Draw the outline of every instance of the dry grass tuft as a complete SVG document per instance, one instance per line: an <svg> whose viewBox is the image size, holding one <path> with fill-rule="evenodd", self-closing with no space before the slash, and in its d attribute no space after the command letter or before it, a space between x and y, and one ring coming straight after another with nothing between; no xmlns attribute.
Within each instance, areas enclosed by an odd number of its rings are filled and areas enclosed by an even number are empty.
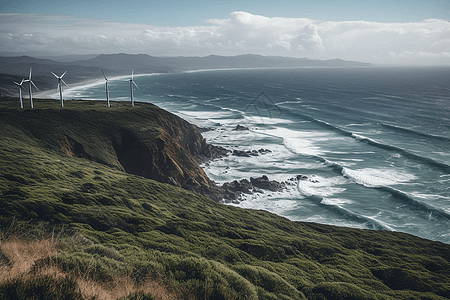
<svg viewBox="0 0 450 300"><path fill-rule="evenodd" d="M102 284L87 280L82 280L84 279L77 280L82 294L87 298L94 297L94 295L98 299L106 300L122 298L134 293L141 292L153 295L156 300L174 300L179 299L177 293L170 292L165 285L156 281L148 281L138 286L130 277L122 277L114 279L114 282L107 284Z"/></svg>
<svg viewBox="0 0 450 300"><path fill-rule="evenodd" d="M36 262L45 258L53 256L57 253L57 243L52 239L32 240L23 238L16 236L11 236L1 242L0 249L9 260L9 263L0 265L0 286L19 280L20 282L32 281L39 278L48 277L55 279L59 279L73 276L73 274L64 273L56 265L47 265L43 267L35 268ZM84 299L99 299L104 300L117 299L128 296L135 293L142 292L146 294L150 294L157 300L170 300L179 298L176 292L169 291L168 287L164 284L155 280L148 280L142 284L138 284L128 276L115 278L113 282L105 283L101 283L78 276L73 278L76 282L80 293Z"/></svg>
<svg viewBox="0 0 450 300"><path fill-rule="evenodd" d="M9 260L11 264L0 267L0 284L19 277L29 274L36 261L43 258L57 254L56 247L56 243L49 239L39 240L26 240L15 236L13 237L9 237L6 241L2 241L0 245L0 249Z"/></svg>

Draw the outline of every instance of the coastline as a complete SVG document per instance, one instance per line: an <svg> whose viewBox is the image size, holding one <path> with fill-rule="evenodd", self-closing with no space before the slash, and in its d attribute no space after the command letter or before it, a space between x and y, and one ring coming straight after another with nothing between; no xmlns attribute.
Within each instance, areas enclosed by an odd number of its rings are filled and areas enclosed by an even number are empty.
<svg viewBox="0 0 450 300"><path fill-rule="evenodd" d="M96 78L92 78L69 84L64 88L64 92L72 92L75 90L86 87L104 84L104 78L100 77ZM32 94L38 98L47 98L54 99L59 98L59 93L57 89L53 89L42 91ZM123 75L119 76L112 76L108 78L108 81L113 81L117 80L128 79L131 75ZM148 76L157 75L163 73L147 73L143 74L135 74L134 77ZM55 95L55 97L51 96Z"/></svg>
<svg viewBox="0 0 450 300"><path fill-rule="evenodd" d="M89 79L74 83L68 84L67 88L66 86L66 91L69 90L76 89L84 86L100 84L99 82L102 78L97 78L95 79ZM48 98L52 99L51 95L56 94L57 96L59 92L56 88L55 89L47 90L34 93L34 97L41 98Z"/></svg>
<svg viewBox="0 0 450 300"><path fill-rule="evenodd" d="M286 208L280 209L273 209L272 212L276 212L282 216L285 211L294 210L296 205L299 206L306 206L307 201L294 201L297 199L303 199L310 200L310 195L318 194L320 195L325 194L325 198L329 195L328 192L337 194L341 190L338 188L346 188L350 186L355 189L359 189L372 188L372 186L367 187L366 188L364 184L366 181L371 182L370 180L379 180L379 178L386 178L389 180L390 175L395 171L391 170L393 169L381 168L381 172L375 168L371 169L367 168L362 168L358 174L359 169L355 167L351 168L347 165L341 164L337 166L342 169L341 173L333 174L329 177L323 176L323 181L320 177L316 180L321 181L317 184L313 184L315 183L311 181L302 181L296 188L292 188L292 197L288 192L278 198L284 197L286 199L293 199L292 204L289 203L290 206L286 206ZM354 226L360 228L385 228L384 223L375 223L374 219L383 220L384 216L375 216L369 220L362 218L364 211L365 207L363 205L357 206L357 204L349 203L345 202L346 207L347 211L342 210L341 207L343 206L340 199L334 200L335 199L329 200L325 199L323 202L317 198L312 198L312 203L317 205L316 210L311 209L312 213L309 215L305 212L295 212L303 218L301 219L309 220L320 221L324 219L328 214L332 216L333 211L339 212L343 212L346 214L342 217L338 216L330 220L336 220L335 222L330 224L336 224L348 226ZM247 180L252 177L266 175L266 173L271 180L275 179L281 182L300 174L312 175L317 175L318 171L314 170L315 171L310 171L305 168L300 171L296 173L295 169L291 169L293 174L289 174L289 177L283 177L280 175L274 178L272 175L272 171L266 171L256 174L249 174L251 171L256 169L259 170L268 170L261 164L256 164L257 162L261 162L267 158L261 158L261 160L257 161L251 166L261 166L257 168L247 168L251 170L246 173L243 172L241 173L237 167L233 168L233 164L226 160L222 163L208 165L207 167L203 167L204 171L213 170L207 174L210 179L215 180L220 184L222 184L226 182L231 183L235 180L239 181L245 179ZM70 96L78 97L89 96L88 92L91 90L96 90L92 95L96 95L98 100L104 100L104 80L105 79L101 78L96 82L100 85L95 85L92 89L88 87L85 91L83 87L79 88L74 92L72 92ZM186 113L184 109L181 113L176 114L180 116L184 119L188 120L192 123L193 116L199 116L199 119L203 120L205 117L210 118L213 120L219 115L210 115L211 113L209 109L207 112L205 108L205 112L201 111L197 113ZM175 106L170 103L172 95L168 95L170 96L160 99L155 97L142 98L142 100L150 101L152 100L171 112L176 111L178 106ZM268 198L267 193L261 195L257 194L256 195L262 196L254 199L258 200L253 202L248 201L244 202L241 206L242 207L259 209L262 207L272 209L269 203L267 205L263 202L265 198ZM300 142L296 144L294 143L286 145L291 148L281 149L284 151L287 149L289 151L295 148L293 147L298 147L300 155L303 155L303 153L316 153L314 152L310 152L320 148L311 148L307 145L301 144ZM446 240L447 235L443 235L449 232L438 233L437 231L428 231L431 233L423 233L424 229L420 228L419 230L414 231L414 233L419 234L423 237L427 237L432 236L436 239L442 240ZM282 125L276 125L281 128L277 133L277 137L283 138L288 137L291 133L293 136L292 131L281 132L281 130L285 127L289 129L291 125ZM220 117L222 122L216 122L219 124L225 124L224 128L232 129L226 124L229 124L226 115L229 111L225 112L223 117ZM126 82L120 82L119 78L128 78L126 76L114 78L118 80L114 84L121 88L127 88ZM394 195L390 197L396 197L397 193L400 188L396 190L388 189L381 192ZM278 169L278 165L272 164L276 167L273 167L274 173L277 172L276 174L284 174L282 169L282 164ZM151 77L147 78L142 78L144 82L153 81L159 81L160 77ZM327 178L333 178L336 177L346 181L350 180L349 182L341 183L341 181L337 182L332 182ZM294 136L294 138L290 141L299 140L306 135L300 132ZM419 196L416 202L413 196L409 196L411 203L418 203L420 204L426 201L420 201L421 199ZM239 148L235 148L242 151L245 150L257 150L258 148L253 149L246 147ZM222 133L218 131L217 134L212 133L209 135L214 136L222 137ZM237 189L244 189L241 184L240 186L236 185L230 188ZM124 92L122 96L119 100L123 100L125 103L125 98L126 94ZM189 105L188 101L182 101L185 99L179 98L181 99L180 103L187 103L185 107ZM200 125L207 124L209 123L201 121L197 123L193 123ZM166 75L161 77L161 78L171 77L174 75L168 74ZM325 211L323 214L312 214L316 211L320 212ZM94 80L90 82L87 80L86 84L90 83L97 84ZM151 89L148 90L148 95L152 95ZM163 89L158 90L161 94L165 91ZM347 194L344 194L345 190L342 190L343 192L341 194L347 197ZM251 159L240 159L245 162ZM251 143L255 143L252 141L258 138L252 138ZM326 170L322 173L328 175ZM240 176L240 174L246 174L250 175ZM180 78L179 75L175 75L176 78ZM205 77L209 76L209 74L204 74ZM325 162L325 166L328 166L326 160ZM273 161L278 162L274 157ZM351 173L354 169L357 170L353 173ZM208 132L204 136L208 137ZM235 141L235 138L231 138L231 140ZM282 143L280 147L285 147ZM412 230L414 229L407 228L407 230ZM358 160L349 160L353 162ZM348 177L350 172L352 176ZM361 127L357 127L356 129L363 128ZM321 167L320 162L318 169ZM373 182L378 183L380 181L375 181ZM66 98L70 99L73 97L68 97ZM227 138L223 141L227 142ZM399 174L401 175L404 173L400 172ZM213 139L208 140L213 142ZM434 222L439 224L439 221ZM380 174L379 177L375 175ZM353 184L354 181L357 185ZM80 81L79 85L82 85ZM193 110L197 110L195 107ZM306 138L310 138L307 135ZM366 157L369 155L363 155ZM226 171L227 175L224 175ZM352 191L350 188L348 191ZM373 191L372 189L367 191ZM376 195L376 192L372 193ZM396 228L402 228L401 226ZM335 190L332 188L336 187ZM293 99L296 101L298 99ZM228 133L223 133L226 135ZM392 181L387 181L388 183ZM283 215L285 216L290 216L288 215ZM263 121L266 122L266 119ZM234 123L235 121L230 122ZM356 140L358 137L355 137ZM217 177L214 175L217 174ZM406 185L401 186L405 187ZM341 198L348 199L343 197ZM231 149L235 149L234 147ZM314 167L317 165L313 165ZM356 201L353 203L357 203ZM219 113L220 111L216 112Z"/></svg>

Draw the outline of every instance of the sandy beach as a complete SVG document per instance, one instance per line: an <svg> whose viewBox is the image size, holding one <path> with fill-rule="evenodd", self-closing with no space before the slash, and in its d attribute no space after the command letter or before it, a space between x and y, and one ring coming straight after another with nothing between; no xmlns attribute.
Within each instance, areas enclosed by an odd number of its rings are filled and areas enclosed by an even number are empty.
<svg viewBox="0 0 450 300"><path fill-rule="evenodd" d="M104 84L104 78L99 77L99 78L85 80L75 83L68 84L68 86L63 86L63 93L79 89L83 87L97 85ZM35 93L33 93L34 97L41 98L52 98L59 99L59 92L56 88L53 89L42 91ZM120 76L116 76L108 77L108 81L122 80L130 78L130 75L122 75ZM134 78L142 76L147 76L161 74L159 73L145 73L143 74L134 74Z"/></svg>
<svg viewBox="0 0 450 300"><path fill-rule="evenodd" d="M90 85L99 84L105 79L101 78L97 78L95 79L89 79L85 80L75 83L68 84L68 86L64 87L63 86L64 91L75 89L85 86ZM38 92L33 94L35 98L59 98L59 91L55 88L56 89L52 89Z"/></svg>

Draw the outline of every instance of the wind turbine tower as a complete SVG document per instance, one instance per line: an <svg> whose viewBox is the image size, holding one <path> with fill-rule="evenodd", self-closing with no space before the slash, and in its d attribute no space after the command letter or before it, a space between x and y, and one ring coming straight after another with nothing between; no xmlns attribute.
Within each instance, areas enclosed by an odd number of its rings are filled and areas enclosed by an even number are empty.
<svg viewBox="0 0 450 300"><path fill-rule="evenodd" d="M13 82L17 85L19 86L19 93L20 103L20 107L23 109L22 91L22 89L26 89L23 87L24 79L21 79L23 80L19 83L18 83L14 81Z"/></svg>
<svg viewBox="0 0 450 300"><path fill-rule="evenodd" d="M58 80L57 90L59 88L60 97L61 103L61 107L64 107L64 104L62 90L62 86L61 82L68 86L64 81L62 78L67 72L66 70L61 76L57 76L55 73L51 72Z"/></svg>
<svg viewBox="0 0 450 300"><path fill-rule="evenodd" d="M28 79L23 81L24 82L28 82L29 84L29 95L31 108L33 108L32 91L32 86L34 86L39 92L39 90L35 84L33 83L32 78L32 67L30 67L29 77Z"/></svg>
<svg viewBox="0 0 450 300"><path fill-rule="evenodd" d="M109 97L108 84L108 80L104 72L103 73L103 69L102 71L103 75L105 79L105 83L106 95L107 103L107 107L110 107Z"/></svg>
<svg viewBox="0 0 450 300"><path fill-rule="evenodd" d="M134 106L133 89L133 83L139 91L139 88L135 82L134 81L134 68L132 71L131 77L128 81L130 82L130 86L131 100L131 104L133 108Z"/></svg>

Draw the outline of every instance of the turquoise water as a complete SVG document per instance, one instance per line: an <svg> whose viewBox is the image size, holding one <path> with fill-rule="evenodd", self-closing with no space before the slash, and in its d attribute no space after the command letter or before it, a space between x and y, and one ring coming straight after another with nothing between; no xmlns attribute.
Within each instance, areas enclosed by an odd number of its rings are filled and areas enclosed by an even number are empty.
<svg viewBox="0 0 450 300"><path fill-rule="evenodd" d="M307 180L294 181L284 192L256 194L247 197L236 206L255 209L265 209L290 219L361 228L401 231L450 244L450 68L374 68L328 68L224 70L141 76L134 78L141 90L135 90L135 100L154 103L200 126L214 129L203 134L209 142L231 149L249 150L270 149L271 153L250 158L231 156L203 166L208 175L218 183L264 175L279 181L285 181L300 174L308 176ZM101 83L66 91L65 98L84 99L105 99L104 85ZM109 81L110 96L112 100L129 101L129 84L121 79ZM249 127L250 131L233 131L237 124Z"/></svg>

